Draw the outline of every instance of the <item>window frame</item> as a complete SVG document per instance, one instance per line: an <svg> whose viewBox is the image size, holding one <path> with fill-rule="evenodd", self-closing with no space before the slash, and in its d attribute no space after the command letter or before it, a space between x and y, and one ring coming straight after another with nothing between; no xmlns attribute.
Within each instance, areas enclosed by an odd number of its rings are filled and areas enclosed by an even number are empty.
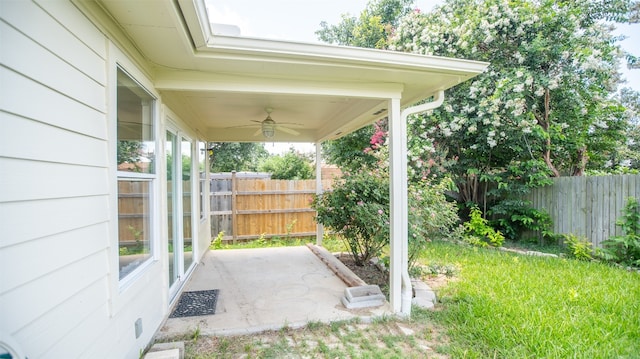
<svg viewBox="0 0 640 359"><path fill-rule="evenodd" d="M207 216L209 212L209 204L210 200L206 201L209 199L207 187L208 181L207 182L208 174L208 157L207 142L203 140L198 139L197 141L196 139L197 147L196 153L198 157L198 169L201 163L204 165L204 170L202 173L204 176L204 178L200 178L201 173L198 170L198 182L200 194L199 199L199 205L200 215L199 219L201 224L207 220Z"/></svg>
<svg viewBox="0 0 640 359"><path fill-rule="evenodd" d="M113 211L115 215L114 234L116 263L114 270L118 274L113 276L117 279L119 291L123 291L137 281L158 258L159 254L159 217L158 200L159 186L158 181L160 169L158 159L161 149L159 141L160 121L160 101L158 96L149 85L144 85L147 80L134 66L123 61L117 60L113 62L113 72L112 81L114 89L112 93L113 98L111 102L113 111L111 131L113 142L111 154L115 169L114 184L115 207ZM118 74L119 70L125 75L150 97L150 117L152 128L153 143L154 165L153 172L148 173L125 171L118 170L117 148L118 144L118 118L117 114L118 108ZM148 208L147 219L149 250L149 255L132 270L122 277L120 277L121 272L120 263L119 219L120 213L117 203L119 194L119 184L121 180L130 181L142 181L149 182L148 195Z"/></svg>

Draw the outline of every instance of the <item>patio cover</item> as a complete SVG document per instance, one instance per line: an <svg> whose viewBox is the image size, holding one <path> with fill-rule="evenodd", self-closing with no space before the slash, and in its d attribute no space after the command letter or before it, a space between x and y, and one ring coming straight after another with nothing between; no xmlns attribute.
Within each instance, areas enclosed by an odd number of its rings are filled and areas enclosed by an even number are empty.
<svg viewBox="0 0 640 359"><path fill-rule="evenodd" d="M266 117L265 108L273 108L272 120L300 124L295 129L299 135L278 131L268 142L320 142L338 138L384 117L390 118L391 204L391 304L394 311L408 313L407 302L401 303L401 286L410 291L410 284L401 283L401 276L406 273L407 218L406 211L406 116L413 111L410 106L435 95L437 100L420 111L439 105L445 90L467 80L483 71L488 64L474 61L350 47L334 46L219 35L212 32L204 0L158 0L153 2L112 0L74 0L79 8L104 24L114 38L133 44L132 58L144 65L167 106L183 120L199 132L202 140L221 142L262 142L266 140L254 128L236 127L249 125Z"/></svg>

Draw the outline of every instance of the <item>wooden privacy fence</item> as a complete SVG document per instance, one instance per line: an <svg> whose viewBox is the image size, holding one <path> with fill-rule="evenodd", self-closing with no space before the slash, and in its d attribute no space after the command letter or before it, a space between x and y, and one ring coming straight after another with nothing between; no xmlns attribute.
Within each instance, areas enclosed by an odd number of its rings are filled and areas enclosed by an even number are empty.
<svg viewBox="0 0 640 359"><path fill-rule="evenodd" d="M149 192L150 188L150 181L132 180L134 181L118 181L118 236L120 245L127 246L132 246L137 245L139 241L145 242L149 241L150 230L148 221L151 210L150 196ZM185 180L180 183L183 190L183 238L186 243L191 243L192 237L191 218L192 214L191 207L191 180ZM173 220L173 197L171 194L172 182L170 181L166 184L170 191L167 195L167 201L169 210L168 215L168 229L172 232Z"/></svg>
<svg viewBox="0 0 640 359"><path fill-rule="evenodd" d="M555 178L551 186L534 189L527 198L533 202L533 208L544 209L550 214L554 224L554 232L560 234L573 234L586 237L591 241L594 247L601 246L602 242L611 236L623 234L619 226L614 223L620 217L629 197L640 199L640 175L616 175L614 176L599 176L595 177L585 176Z"/></svg>
<svg viewBox="0 0 640 359"><path fill-rule="evenodd" d="M243 178L229 174L228 176L212 176L211 183L211 205L212 233L215 237L219 232L224 232L223 240L245 240L266 237L283 237L288 236L295 237L312 236L316 234L316 223L314 219L316 213L311 207L311 202L316 191L316 180L273 180L266 178ZM326 190L331 188L333 180L322 180L322 187Z"/></svg>

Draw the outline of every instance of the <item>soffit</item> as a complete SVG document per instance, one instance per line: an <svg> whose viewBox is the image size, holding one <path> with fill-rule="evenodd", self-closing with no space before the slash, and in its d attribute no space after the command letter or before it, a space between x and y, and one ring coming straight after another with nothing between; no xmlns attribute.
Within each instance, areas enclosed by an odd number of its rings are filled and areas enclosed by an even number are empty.
<svg viewBox="0 0 640 359"><path fill-rule="evenodd" d="M278 123L286 122L299 124L291 127L301 134L296 136L280 131L270 141L313 142L338 137L385 116L388 98L400 98L403 106L410 105L427 97L439 90L447 89L476 75L486 67L485 63L376 50L213 35L209 33L204 4L202 0L164 0L152 2L109 0L95 0L128 38L132 45L148 62L155 76L153 80L165 103L184 121L198 130L210 141L263 141L262 136L254 136L256 129L251 127L235 127L254 124L266 117L265 108L273 108L272 118Z"/></svg>

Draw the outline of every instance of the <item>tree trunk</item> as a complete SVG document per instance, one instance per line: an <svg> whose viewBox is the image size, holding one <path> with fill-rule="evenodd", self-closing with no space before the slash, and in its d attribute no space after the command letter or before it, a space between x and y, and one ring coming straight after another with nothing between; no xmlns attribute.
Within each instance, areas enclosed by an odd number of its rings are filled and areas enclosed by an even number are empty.
<svg viewBox="0 0 640 359"><path fill-rule="evenodd" d="M580 176L584 175L585 168L588 161L587 149L586 145L585 145L577 151L577 162L572 172L572 176Z"/></svg>

